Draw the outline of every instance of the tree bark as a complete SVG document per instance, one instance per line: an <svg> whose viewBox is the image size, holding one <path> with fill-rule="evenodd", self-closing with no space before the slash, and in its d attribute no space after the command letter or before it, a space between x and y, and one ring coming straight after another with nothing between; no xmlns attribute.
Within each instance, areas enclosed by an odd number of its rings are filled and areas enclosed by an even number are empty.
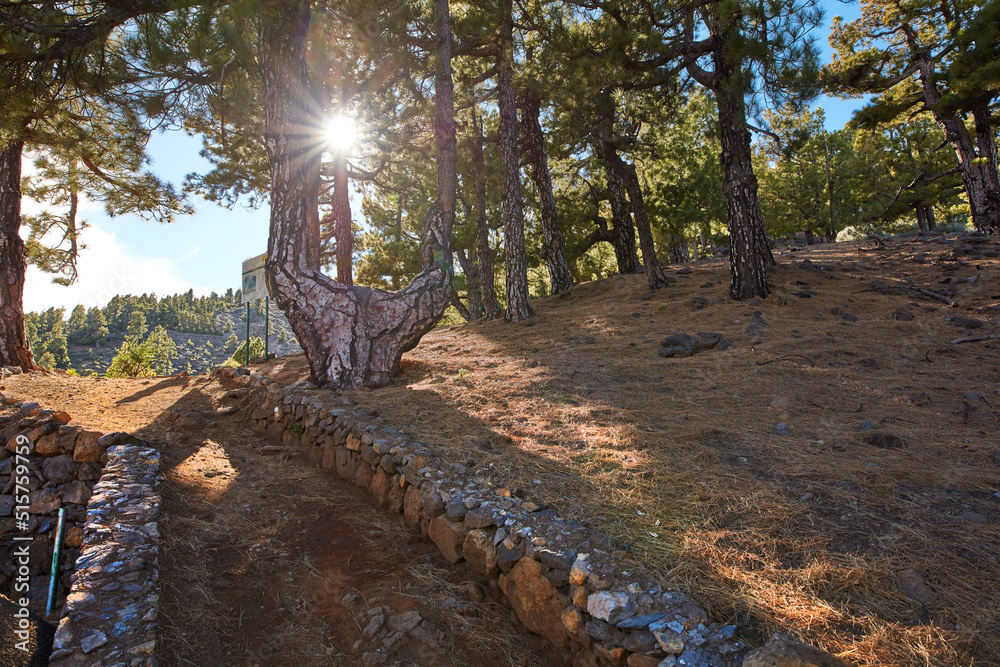
<svg viewBox="0 0 1000 667"><path fill-rule="evenodd" d="M481 318L484 310L481 299L482 292L481 283L478 267L472 258L471 251L468 255L464 249L458 248L455 252L467 280L468 317L463 313L463 317L468 321Z"/></svg>
<svg viewBox="0 0 1000 667"><path fill-rule="evenodd" d="M334 230L337 282L347 286L353 285L353 236L352 219L349 195L349 181L346 156L338 152L334 157L334 180L331 217Z"/></svg>
<svg viewBox="0 0 1000 667"><path fill-rule="evenodd" d="M23 291L27 265L25 247L19 233L21 222L21 161L24 141L19 138L10 140L0 151L0 366L19 366L27 370L35 368L34 359L28 343L24 324L23 301Z"/></svg>
<svg viewBox="0 0 1000 667"><path fill-rule="evenodd" d="M635 167L620 157L613 143L609 141L604 141L605 158L617 174L627 190L637 231L648 284L651 289L657 289L667 286L668 282L657 258L650 225L641 187Z"/></svg>
<svg viewBox="0 0 1000 667"><path fill-rule="evenodd" d="M769 293L766 269L775 264L766 235L758 194L758 183L752 167L750 134L747 125L743 86L739 82L732 64L727 61L725 48L721 47L713 53L717 76L721 83L715 91L718 103L721 145L721 159L724 172L724 192L727 202L728 224L730 236L731 295L734 300L745 300L754 297L766 297Z"/></svg>
<svg viewBox="0 0 1000 667"><path fill-rule="evenodd" d="M450 268L450 231L441 203L434 203L425 218L421 242L423 269L406 288L393 293L357 286L344 286L310 265L310 227L319 225L317 204L320 176L319 129L323 123L314 110L322 107L312 99L306 60L306 38L311 16L308 0L271 4L263 12L259 37L260 69L264 95L265 141L271 173L271 213L266 270L268 286L278 306L284 311L309 361L312 382L341 388L355 385L382 386L399 370L399 360L440 318L453 295ZM450 109L438 110L437 118L449 118ZM446 173L438 183L449 180ZM448 170L440 161L437 168ZM443 95L436 102L445 104Z"/></svg>
<svg viewBox="0 0 1000 667"><path fill-rule="evenodd" d="M671 262L676 263L683 263L689 260L689 251L688 246L683 236L676 232L671 232L670 236L669 247Z"/></svg>
<svg viewBox="0 0 1000 667"><path fill-rule="evenodd" d="M556 204L548 165L544 134L539 121L540 111L540 99L529 91L522 99L522 125L524 129L524 139L533 181L538 191L543 238L541 254L546 263L550 278L552 295L572 289L573 279L566 259L565 248L565 238L558 224Z"/></svg>
<svg viewBox="0 0 1000 667"><path fill-rule="evenodd" d="M625 274L638 273L641 269L635 246L634 228L631 215L621 179L611 164L605 161L608 184L609 201L612 211L613 247L616 257L619 274Z"/></svg>
<svg viewBox="0 0 1000 667"><path fill-rule="evenodd" d="M992 129L989 125L989 111L980 109L973 113L977 136L974 142L964 120L956 114L941 112L938 104L941 98L934 75L934 66L929 57L922 57L917 64L925 105L932 110L935 119L956 152L969 204L974 228L979 231L987 231L1000 228L1000 176L998 172L997 153Z"/></svg>
<svg viewBox="0 0 1000 667"><path fill-rule="evenodd" d="M489 229L487 216L485 162L484 151L484 138L476 107L473 107L473 124L475 139L472 145L472 165L476 195L475 205L476 227L476 258L480 277L481 297L484 318L489 320L498 319L503 315L496 296L492 256L489 241Z"/></svg>
<svg viewBox="0 0 1000 667"><path fill-rule="evenodd" d="M529 300L522 197L521 190L516 99L513 82L513 33L511 0L505 0L502 4L502 11L500 35L504 45L497 77L499 122L498 137L499 151L503 168L502 193L502 216L505 246L506 306L505 321L516 322L529 318L533 315Z"/></svg>

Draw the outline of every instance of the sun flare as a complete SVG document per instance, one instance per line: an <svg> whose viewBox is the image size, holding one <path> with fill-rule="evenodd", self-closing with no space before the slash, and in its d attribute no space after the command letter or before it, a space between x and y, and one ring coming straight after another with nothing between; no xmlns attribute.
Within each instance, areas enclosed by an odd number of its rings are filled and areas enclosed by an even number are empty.
<svg viewBox="0 0 1000 667"><path fill-rule="evenodd" d="M358 129L353 119L342 116L336 116L328 119L325 124L324 129L324 133L328 147L333 150L344 150L352 148L358 143L359 137Z"/></svg>

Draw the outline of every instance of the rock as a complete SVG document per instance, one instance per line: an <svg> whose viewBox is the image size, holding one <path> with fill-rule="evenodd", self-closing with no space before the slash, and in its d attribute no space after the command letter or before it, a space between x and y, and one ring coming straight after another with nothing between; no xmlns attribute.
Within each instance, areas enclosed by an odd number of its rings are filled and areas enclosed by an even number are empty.
<svg viewBox="0 0 1000 667"><path fill-rule="evenodd" d="M661 629L655 630L652 633L657 643L663 651L669 654L680 654L684 649L685 643L682 635L678 632L668 627L662 627Z"/></svg>
<svg viewBox="0 0 1000 667"><path fill-rule="evenodd" d="M71 417L68 412L62 411L57 411L52 415L51 419L58 422L65 424L71 421Z"/></svg>
<svg viewBox="0 0 1000 667"><path fill-rule="evenodd" d="M33 515L48 514L53 513L60 507L60 501L55 489L51 488L46 488L40 490L29 492L29 512Z"/></svg>
<svg viewBox="0 0 1000 667"><path fill-rule="evenodd" d="M414 528L419 527L420 523L420 513L421 503L419 490L414 486L410 485L407 489L404 496L403 509L405 523ZM341 452L347 453L346 450L338 450Z"/></svg>
<svg viewBox="0 0 1000 667"><path fill-rule="evenodd" d="M776 396L769 404L769 406L780 412L785 411L788 407L790 403L789 399L785 397L781 396Z"/></svg>
<svg viewBox="0 0 1000 667"><path fill-rule="evenodd" d="M784 422L783 422L776 425L775 430L776 434L783 436L791 436L792 434L790 427Z"/></svg>
<svg viewBox="0 0 1000 667"><path fill-rule="evenodd" d="M898 578L902 591L907 598L921 605L929 604L933 599L933 591L927 586L919 572L914 569L906 569L899 573Z"/></svg>
<svg viewBox="0 0 1000 667"><path fill-rule="evenodd" d="M25 402L18 406L22 412L29 413L29 414L35 411L40 409L40 405L36 402Z"/></svg>
<svg viewBox="0 0 1000 667"><path fill-rule="evenodd" d="M418 626L423 619L418 611L408 611L403 613L391 616L386 620L386 624L389 629L394 632L404 633L408 632Z"/></svg>
<svg viewBox="0 0 1000 667"><path fill-rule="evenodd" d="M637 653L634 653L628 657L627 667L659 667L661 661L657 658L650 656Z"/></svg>
<svg viewBox="0 0 1000 667"><path fill-rule="evenodd" d="M74 461L72 456L65 454L46 459L43 465L43 475L47 480L56 484L63 484L72 481L75 477L78 466Z"/></svg>
<svg viewBox="0 0 1000 667"><path fill-rule="evenodd" d="M497 564L504 573L510 571L517 562L522 559L522 554L514 542L510 538L506 538L498 547L497 552Z"/></svg>
<svg viewBox="0 0 1000 667"><path fill-rule="evenodd" d="M858 429L863 432L872 431L876 428L869 420L862 420L859 424Z"/></svg>
<svg viewBox="0 0 1000 667"><path fill-rule="evenodd" d="M640 631L636 632L627 633L621 645L632 653L646 653L650 652L656 648L658 644L652 632L648 631Z"/></svg>
<svg viewBox="0 0 1000 667"><path fill-rule="evenodd" d="M696 353L710 349L717 349L724 350L728 349L732 346L732 342L721 334L712 332L698 332L698 339L695 343L693 352Z"/></svg>
<svg viewBox="0 0 1000 667"><path fill-rule="evenodd" d="M468 508L465 508L464 499L461 495L457 495L450 500L445 507L445 511L448 518L454 521L462 520L468 512Z"/></svg>
<svg viewBox="0 0 1000 667"><path fill-rule="evenodd" d="M588 577L591 571L587 558L587 554L580 554L574 561L569 574L569 583L573 585L580 586L586 583Z"/></svg>
<svg viewBox="0 0 1000 667"><path fill-rule="evenodd" d="M497 563L497 551L489 534L480 529L472 529L466 536L462 548L462 552L471 569L487 576L493 577L499 573L499 567Z"/></svg>
<svg viewBox="0 0 1000 667"><path fill-rule="evenodd" d="M700 296L692 297L692 302L695 309L698 310L705 308L708 304L708 300L705 298Z"/></svg>
<svg viewBox="0 0 1000 667"><path fill-rule="evenodd" d="M12 495L2 495L0 498L0 517L4 517L11 516L15 505L14 496Z"/></svg>
<svg viewBox="0 0 1000 667"><path fill-rule="evenodd" d="M594 617L613 624L635 615L635 608L631 596L626 593L607 591L600 591L588 596L587 611Z"/></svg>
<svg viewBox="0 0 1000 667"><path fill-rule="evenodd" d="M68 504L85 505L91 496L91 488L86 482L78 480L72 480L64 486L60 488L60 495L64 504Z"/></svg>
<svg viewBox="0 0 1000 667"><path fill-rule="evenodd" d="M578 639L582 638L585 633L585 623L583 615L579 610L572 606L568 606L561 614L561 622L570 636Z"/></svg>
<svg viewBox="0 0 1000 667"><path fill-rule="evenodd" d="M986 525L989 521L987 516L976 512L966 511L959 514L958 519L979 525Z"/></svg>
<svg viewBox="0 0 1000 667"><path fill-rule="evenodd" d="M915 318L913 314L908 308L902 307L894 312L892 316L894 320L903 321L911 321Z"/></svg>
<svg viewBox="0 0 1000 667"><path fill-rule="evenodd" d="M69 525L65 527L64 542L64 546L71 548L78 548L83 544L84 532L81 526L73 525Z"/></svg>
<svg viewBox="0 0 1000 667"><path fill-rule="evenodd" d="M428 537L435 543L445 559L451 563L455 563L463 559L464 527L462 523L449 521L446 516L441 515L432 519L428 526Z"/></svg>
<svg viewBox="0 0 1000 667"><path fill-rule="evenodd" d="M84 653L89 653L95 649L107 643L107 637L102 631L96 631L82 638L80 646Z"/></svg>
<svg viewBox="0 0 1000 667"><path fill-rule="evenodd" d="M983 326L984 322L978 319L968 318L961 316L956 316L951 319L951 323L956 327L968 329L977 329Z"/></svg>
<svg viewBox="0 0 1000 667"><path fill-rule="evenodd" d="M858 318L854 315L849 313L843 313L841 316L842 320L849 322L857 322Z"/></svg>
<svg viewBox="0 0 1000 667"><path fill-rule="evenodd" d="M465 514L465 525L471 528L483 528L495 525L495 519L493 509L487 506L481 506L470 510Z"/></svg>
<svg viewBox="0 0 1000 667"><path fill-rule="evenodd" d="M652 613L634 617L621 621L616 625L621 629L645 629L655 622L659 621L668 615L665 611L658 613Z"/></svg>
<svg viewBox="0 0 1000 667"><path fill-rule="evenodd" d="M65 435L61 436L57 433L51 433L38 439L35 445L35 452L43 456L55 456L63 454L72 454L75 446L75 436L70 438Z"/></svg>
<svg viewBox="0 0 1000 667"><path fill-rule="evenodd" d="M665 337L661 343L661 348L658 352L659 356L667 358L672 357L683 357L690 356L694 350L696 339L688 334L677 334Z"/></svg>
<svg viewBox="0 0 1000 667"><path fill-rule="evenodd" d="M510 602L519 620L530 630L545 637L558 648L562 648L566 645L568 638L566 629L562 622L562 613L569 604L567 598L559 593L544 576L542 566L532 559L522 558L509 572L500 576L499 583L501 589Z"/></svg>
<svg viewBox="0 0 1000 667"><path fill-rule="evenodd" d="M687 266L683 266L677 270L676 273L680 275L688 275L692 273L692 269Z"/></svg>
<svg viewBox="0 0 1000 667"><path fill-rule="evenodd" d="M776 634L767 644L751 652L744 660L743 667L850 667L846 662L818 648L805 644L785 635Z"/></svg>
<svg viewBox="0 0 1000 667"><path fill-rule="evenodd" d="M97 431L83 430L77 438L73 454L73 459L78 462L100 462L104 454L106 447L100 444L103 434Z"/></svg>
<svg viewBox="0 0 1000 667"><path fill-rule="evenodd" d="M614 637L612 626L604 621L593 619L585 623L584 628L585 634L590 637L599 641L608 642L613 641Z"/></svg>

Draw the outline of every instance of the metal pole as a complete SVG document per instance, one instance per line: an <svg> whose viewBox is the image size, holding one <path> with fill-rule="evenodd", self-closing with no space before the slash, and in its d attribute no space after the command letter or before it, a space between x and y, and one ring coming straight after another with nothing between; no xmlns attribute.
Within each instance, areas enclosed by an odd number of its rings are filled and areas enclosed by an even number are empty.
<svg viewBox="0 0 1000 667"><path fill-rule="evenodd" d="M46 609L46 617L52 614L56 596L58 589L60 564L63 544L65 523L65 508L59 508L57 530L55 540L53 557L51 566L48 599Z"/></svg>
<svg viewBox="0 0 1000 667"><path fill-rule="evenodd" d="M248 301L246 305L247 306L246 315L246 344L245 365L249 366L250 354L250 302Z"/></svg>
<svg viewBox="0 0 1000 667"><path fill-rule="evenodd" d="M265 296L265 330L264 334L265 352L264 358L266 362L268 358L269 344L269 296Z"/></svg>

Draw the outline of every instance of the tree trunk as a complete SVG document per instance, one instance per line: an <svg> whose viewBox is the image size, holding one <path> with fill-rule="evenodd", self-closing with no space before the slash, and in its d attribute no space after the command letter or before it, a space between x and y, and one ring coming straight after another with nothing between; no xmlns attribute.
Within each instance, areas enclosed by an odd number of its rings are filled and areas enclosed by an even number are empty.
<svg viewBox="0 0 1000 667"><path fill-rule="evenodd" d="M915 206L915 210L919 231L933 231L936 227L934 216L934 211L932 206L924 203L919 203Z"/></svg>
<svg viewBox="0 0 1000 667"><path fill-rule="evenodd" d="M727 60L724 48L720 47L712 54L716 67L716 75L722 83L715 90L718 104L721 146L721 159L724 172L724 192L727 202L728 224L730 236L731 296L737 300L745 300L756 296L765 298L769 292L766 269L775 264L765 233L764 223L758 196L758 183L752 167L750 134L747 125L743 86L739 83L738 74Z"/></svg>
<svg viewBox="0 0 1000 667"><path fill-rule="evenodd" d="M485 164L482 127L478 116L477 109L473 106L473 124L475 139L472 145L472 166L476 195L475 209L476 223L476 261L479 272L483 312L485 319L491 320L499 318L503 315L495 293L493 262L489 241L489 229L487 216Z"/></svg>
<svg viewBox="0 0 1000 667"><path fill-rule="evenodd" d="M805 234L807 245L815 245L816 241L814 233L811 227L806 227Z"/></svg>
<svg viewBox="0 0 1000 667"><path fill-rule="evenodd" d="M331 218L334 230L337 282L347 286L353 285L353 235L352 220L349 195L349 182L346 156L338 153L334 158L334 180Z"/></svg>
<svg viewBox="0 0 1000 667"><path fill-rule="evenodd" d="M309 361L313 383L341 387L357 385L384 386L398 369L400 359L440 318L452 297L450 266L450 232L441 202L433 205L425 218L421 242L422 271L405 289L392 293L363 287L341 285L310 265L310 227L318 225L317 201L320 177L320 152L316 133L306 129L323 127L314 110L322 107L309 98L310 85L306 64L306 36L311 16L308 0L272 4L262 18L259 39L260 69L264 95L265 139L271 175L271 213L266 270L269 288L276 302L285 313ZM437 119L450 118L451 109L438 109ZM443 62L448 60L448 46L442 44ZM437 96L437 105L445 105L445 96ZM444 159L437 168L448 170ZM441 144L445 133L436 133ZM439 183L449 180L446 173Z"/></svg>
<svg viewBox="0 0 1000 667"><path fill-rule="evenodd" d="M689 252L687 244L683 236L676 232L671 232L670 236L669 247L671 262L676 263L683 263L689 260Z"/></svg>
<svg viewBox="0 0 1000 667"><path fill-rule="evenodd" d="M997 171L997 157L995 141L989 123L989 112L980 110L973 113L978 140L974 142L963 119L952 113L945 114L937 109L941 96L935 80L934 66L930 58L924 57L918 63L918 70L922 88L923 99L956 152L971 212L973 225L977 231L987 231L1000 227L1000 176ZM980 150L977 156L977 143Z"/></svg>
<svg viewBox="0 0 1000 667"><path fill-rule="evenodd" d="M531 167L531 174L539 195L543 242L541 254L547 265L551 284L551 293L556 294L569 290L573 285L573 279L565 255L565 238L558 224L556 205L547 159L544 135L539 121L540 111L540 99L529 91L522 100L522 124L524 128L525 147Z"/></svg>
<svg viewBox="0 0 1000 667"><path fill-rule="evenodd" d="M635 241L633 223L627 200L621 180L616 171L611 164L605 161L608 184L609 200L612 212L612 226L614 235L612 243L616 257L619 274L631 274L639 272L641 268L635 248Z"/></svg>
<svg viewBox="0 0 1000 667"><path fill-rule="evenodd" d="M27 265L25 247L19 233L21 222L21 164L23 140L13 139L0 149L0 366L19 366L27 370L35 368L34 359L27 340L23 312L23 291Z"/></svg>
<svg viewBox="0 0 1000 667"><path fill-rule="evenodd" d="M642 191L635 167L620 157L613 143L605 140L604 145L605 158L619 177L627 190L633 213L636 228L638 232L640 246L648 284L651 289L657 289L667 286L668 282L657 258L650 225Z"/></svg>
<svg viewBox="0 0 1000 667"><path fill-rule="evenodd" d="M467 281L468 317L463 316L467 321L483 317L483 307L481 299L482 292L481 283L478 267L472 259L471 251L467 256L465 249L457 249L455 252Z"/></svg>
<svg viewBox="0 0 1000 667"><path fill-rule="evenodd" d="M501 63L497 75L499 124L498 135L499 150L504 173L502 183L502 214L505 248L506 298L507 302L505 320L516 323L533 315L529 300L522 197L521 192L516 99L513 82L513 33L511 0L505 0L502 4L502 11L500 36L504 43Z"/></svg>

